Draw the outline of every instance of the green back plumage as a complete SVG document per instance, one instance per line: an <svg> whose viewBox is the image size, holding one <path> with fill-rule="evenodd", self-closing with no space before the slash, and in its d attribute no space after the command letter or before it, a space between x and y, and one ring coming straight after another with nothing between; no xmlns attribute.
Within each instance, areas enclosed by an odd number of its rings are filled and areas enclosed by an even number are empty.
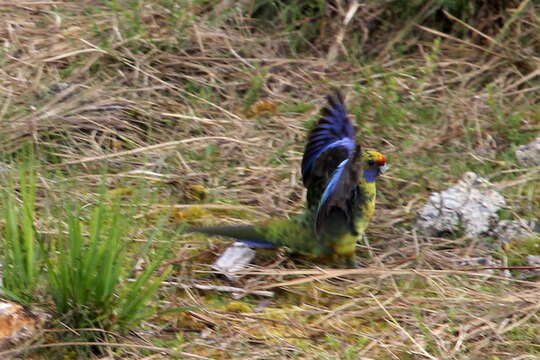
<svg viewBox="0 0 540 360"><path fill-rule="evenodd" d="M342 216L336 216L330 220L333 224L326 229L324 233L317 235L315 234L313 225L314 221L314 212L307 210L303 214L289 219L272 219L262 223L254 228L269 242L287 247L294 252L309 256L317 257L332 256L336 251L336 247L344 234L348 232L348 225Z"/></svg>

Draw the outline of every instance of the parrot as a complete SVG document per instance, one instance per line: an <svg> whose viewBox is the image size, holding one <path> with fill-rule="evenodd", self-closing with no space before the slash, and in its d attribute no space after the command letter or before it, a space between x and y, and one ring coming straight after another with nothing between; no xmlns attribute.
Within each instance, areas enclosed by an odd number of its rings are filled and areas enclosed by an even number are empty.
<svg viewBox="0 0 540 360"><path fill-rule="evenodd" d="M268 248L285 247L294 253L328 262L338 262L343 261L348 265L355 266L356 243L362 238L375 212L376 190L376 179L387 167L385 156L377 151L363 151L356 141L356 130L351 121L341 92L337 90L327 95L327 105L322 109L316 126L309 132L301 164L302 182L307 191L305 210L300 214L281 219L272 218L254 225L209 226L192 228L187 231L233 238L253 248Z"/></svg>

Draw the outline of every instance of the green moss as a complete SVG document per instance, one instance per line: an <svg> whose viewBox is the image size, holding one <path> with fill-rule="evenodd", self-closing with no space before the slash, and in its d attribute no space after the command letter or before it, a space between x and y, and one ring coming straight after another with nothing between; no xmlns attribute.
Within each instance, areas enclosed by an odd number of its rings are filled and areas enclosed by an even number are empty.
<svg viewBox="0 0 540 360"><path fill-rule="evenodd" d="M504 337L510 340L525 342L536 343L540 334L540 329L536 326L532 324L524 324L514 328L504 333Z"/></svg>
<svg viewBox="0 0 540 360"><path fill-rule="evenodd" d="M540 255L540 236L534 236L526 238L513 240L505 249L505 255L507 256L508 266L523 266L528 265L527 255Z"/></svg>
<svg viewBox="0 0 540 360"><path fill-rule="evenodd" d="M249 304L245 302L235 301L231 301L225 306L225 310L230 312L241 313L248 313L253 312L253 307Z"/></svg>

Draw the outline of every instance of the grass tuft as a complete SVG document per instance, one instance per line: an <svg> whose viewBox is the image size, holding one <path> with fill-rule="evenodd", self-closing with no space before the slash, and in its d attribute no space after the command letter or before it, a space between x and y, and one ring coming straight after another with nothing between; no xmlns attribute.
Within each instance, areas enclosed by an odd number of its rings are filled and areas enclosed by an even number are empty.
<svg viewBox="0 0 540 360"><path fill-rule="evenodd" d="M42 256L34 225L36 194L36 175L32 168L34 163L27 161L20 166L19 173L19 182L16 186L14 179L10 177L8 186L4 193L4 235L2 239L3 284L2 291L7 295L23 303L27 304L36 299L35 292L39 283L42 263ZM17 187L20 200L15 196Z"/></svg>
<svg viewBox="0 0 540 360"><path fill-rule="evenodd" d="M162 281L170 272L169 267L161 269L169 246L163 246L156 256L144 260L148 262L143 272L135 270L139 257L130 260L128 254L130 242L125 238L132 224L126 220L126 214L122 212L118 200L108 205L103 194L93 210L90 222L86 227L82 222L80 206L73 203L66 207L67 233L65 238L60 238L53 243L47 262L50 287L49 291L54 301L57 313L63 315L63 321L73 328L98 328L111 331L116 330L124 331L135 327L155 313L155 307L149 304L155 297ZM103 335L99 332L92 336L99 338Z"/></svg>

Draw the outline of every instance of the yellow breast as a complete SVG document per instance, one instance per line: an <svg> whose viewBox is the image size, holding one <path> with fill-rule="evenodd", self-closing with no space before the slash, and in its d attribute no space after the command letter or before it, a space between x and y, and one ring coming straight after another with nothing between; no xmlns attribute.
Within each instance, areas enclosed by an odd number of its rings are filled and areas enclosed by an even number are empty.
<svg viewBox="0 0 540 360"><path fill-rule="evenodd" d="M376 186L375 182L367 182L362 179L360 183L360 186L364 192L366 199L365 203L362 206L362 215L356 223L356 229L361 236L364 234L369 224L369 223L375 212L376 190Z"/></svg>

